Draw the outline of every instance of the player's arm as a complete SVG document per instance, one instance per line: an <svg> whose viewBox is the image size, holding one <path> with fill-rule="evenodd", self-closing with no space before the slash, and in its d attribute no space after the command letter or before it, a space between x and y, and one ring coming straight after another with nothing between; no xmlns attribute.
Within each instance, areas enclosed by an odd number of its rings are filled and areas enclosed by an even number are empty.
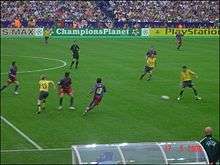
<svg viewBox="0 0 220 165"><path fill-rule="evenodd" d="M11 73L10 72L10 76L14 78L17 76L15 75Z"/></svg>
<svg viewBox="0 0 220 165"><path fill-rule="evenodd" d="M55 90L56 88L55 83L53 81L49 81L49 85L50 83L52 85Z"/></svg>
<svg viewBox="0 0 220 165"><path fill-rule="evenodd" d="M90 94L94 93L96 88L96 86L94 86L89 93Z"/></svg>
<svg viewBox="0 0 220 165"><path fill-rule="evenodd" d="M105 94L107 91L105 86L103 86L103 90Z"/></svg>
<svg viewBox="0 0 220 165"><path fill-rule="evenodd" d="M198 75L194 72L190 70L190 74L195 78L198 78Z"/></svg>
<svg viewBox="0 0 220 165"><path fill-rule="evenodd" d="M61 82L60 80L57 84L57 87L59 91L61 88Z"/></svg>

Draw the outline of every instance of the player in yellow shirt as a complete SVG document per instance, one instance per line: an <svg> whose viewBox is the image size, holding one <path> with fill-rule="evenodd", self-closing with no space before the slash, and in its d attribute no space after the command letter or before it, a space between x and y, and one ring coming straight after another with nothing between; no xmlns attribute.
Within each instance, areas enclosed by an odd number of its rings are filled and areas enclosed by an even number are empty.
<svg viewBox="0 0 220 165"><path fill-rule="evenodd" d="M148 56L146 56L146 66L144 68L144 73L140 76L140 80L144 78L143 77L147 74L148 75L147 80L148 81L151 79L153 70L156 66L156 56L152 54Z"/></svg>
<svg viewBox="0 0 220 165"><path fill-rule="evenodd" d="M38 105L38 109L37 114L40 114L42 109L45 109L46 98L49 96L49 88L51 84L54 88L55 90L55 85L53 81L47 80L46 81L46 76L42 75L44 76L41 76L41 80L39 82L39 95L37 105Z"/></svg>
<svg viewBox="0 0 220 165"><path fill-rule="evenodd" d="M176 99L179 100L183 97L183 93L185 89L185 88L189 87L187 88L192 88L193 91L195 96L196 100L201 100L201 97L198 96L198 93L193 84L192 81L193 78L198 78L197 74L189 69L188 70L187 66L183 66L182 69L180 76L182 88L180 92L179 97Z"/></svg>
<svg viewBox="0 0 220 165"><path fill-rule="evenodd" d="M51 32L52 31L48 28L45 28L44 30L44 34L43 32L45 40L45 44L48 44L48 40L50 36Z"/></svg>

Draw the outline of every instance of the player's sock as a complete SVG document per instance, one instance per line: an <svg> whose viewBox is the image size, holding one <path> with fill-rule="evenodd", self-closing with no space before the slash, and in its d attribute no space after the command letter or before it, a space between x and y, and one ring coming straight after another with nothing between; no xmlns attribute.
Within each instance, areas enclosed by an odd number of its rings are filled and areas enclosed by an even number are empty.
<svg viewBox="0 0 220 165"><path fill-rule="evenodd" d="M70 67L71 69L73 65L74 65L75 61L72 61Z"/></svg>
<svg viewBox="0 0 220 165"><path fill-rule="evenodd" d="M144 74L142 74L139 79L142 80L140 79L144 79L142 78L146 75Z"/></svg>
<svg viewBox="0 0 220 165"><path fill-rule="evenodd" d="M79 62L77 60L76 63L75 67L77 70Z"/></svg>
<svg viewBox="0 0 220 165"><path fill-rule="evenodd" d="M38 104L38 109L37 114L40 114L41 110L41 106L42 105Z"/></svg>
<svg viewBox="0 0 220 165"><path fill-rule="evenodd" d="M70 101L70 107L74 106L73 105L74 98L71 96Z"/></svg>
<svg viewBox="0 0 220 165"><path fill-rule="evenodd" d="M2 85L1 91L3 91L7 86L5 84L3 87Z"/></svg>
<svg viewBox="0 0 220 165"><path fill-rule="evenodd" d="M19 87L19 85L16 85L15 88L14 92L15 91L16 93Z"/></svg>
<svg viewBox="0 0 220 165"><path fill-rule="evenodd" d="M195 96L198 96L197 90L194 88L192 88Z"/></svg>
<svg viewBox="0 0 220 165"><path fill-rule="evenodd" d="M63 101L63 97L60 97L59 105L62 106Z"/></svg>
<svg viewBox="0 0 220 165"><path fill-rule="evenodd" d="M41 108L44 109L45 109L45 107L46 101L44 100L43 99Z"/></svg>
<svg viewBox="0 0 220 165"><path fill-rule="evenodd" d="M180 97L184 96L183 95L184 90L181 90L179 96Z"/></svg>
<svg viewBox="0 0 220 165"><path fill-rule="evenodd" d="M148 81L151 79L152 75L153 74L149 74L147 80Z"/></svg>

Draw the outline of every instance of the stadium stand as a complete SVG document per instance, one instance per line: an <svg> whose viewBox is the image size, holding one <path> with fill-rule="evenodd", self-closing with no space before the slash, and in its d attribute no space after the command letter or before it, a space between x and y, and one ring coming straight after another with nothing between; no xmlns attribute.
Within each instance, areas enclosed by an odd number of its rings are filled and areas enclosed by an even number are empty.
<svg viewBox="0 0 220 165"><path fill-rule="evenodd" d="M12 27L16 16L20 19L23 27L43 27L47 26L52 27L52 26L80 28L91 27L96 28L111 27L120 28L124 27L124 28L137 26L138 27L176 27L180 25L184 27L216 27L219 23L219 1L124 1L114 1L109 1L1 1L1 27Z"/></svg>

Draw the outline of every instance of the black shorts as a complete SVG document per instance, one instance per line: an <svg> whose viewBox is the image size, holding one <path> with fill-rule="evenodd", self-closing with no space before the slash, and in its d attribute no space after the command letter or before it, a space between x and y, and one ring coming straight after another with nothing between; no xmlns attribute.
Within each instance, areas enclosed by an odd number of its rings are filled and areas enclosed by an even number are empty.
<svg viewBox="0 0 220 165"><path fill-rule="evenodd" d="M192 88L193 86L193 84L191 80L187 80L189 81L183 81L182 83L182 87L184 88L188 88L186 87Z"/></svg>
<svg viewBox="0 0 220 165"><path fill-rule="evenodd" d="M49 92L44 91L40 91L39 98L37 99L41 100L45 100L49 95Z"/></svg>
<svg viewBox="0 0 220 165"><path fill-rule="evenodd" d="M144 72L147 73L151 71L152 69L153 71L153 67L145 66L144 68Z"/></svg>
<svg viewBox="0 0 220 165"><path fill-rule="evenodd" d="M48 40L49 38L49 36L45 36L45 40Z"/></svg>
<svg viewBox="0 0 220 165"><path fill-rule="evenodd" d="M79 53L77 52L73 52L72 55L74 61L75 59L78 60L79 58Z"/></svg>

